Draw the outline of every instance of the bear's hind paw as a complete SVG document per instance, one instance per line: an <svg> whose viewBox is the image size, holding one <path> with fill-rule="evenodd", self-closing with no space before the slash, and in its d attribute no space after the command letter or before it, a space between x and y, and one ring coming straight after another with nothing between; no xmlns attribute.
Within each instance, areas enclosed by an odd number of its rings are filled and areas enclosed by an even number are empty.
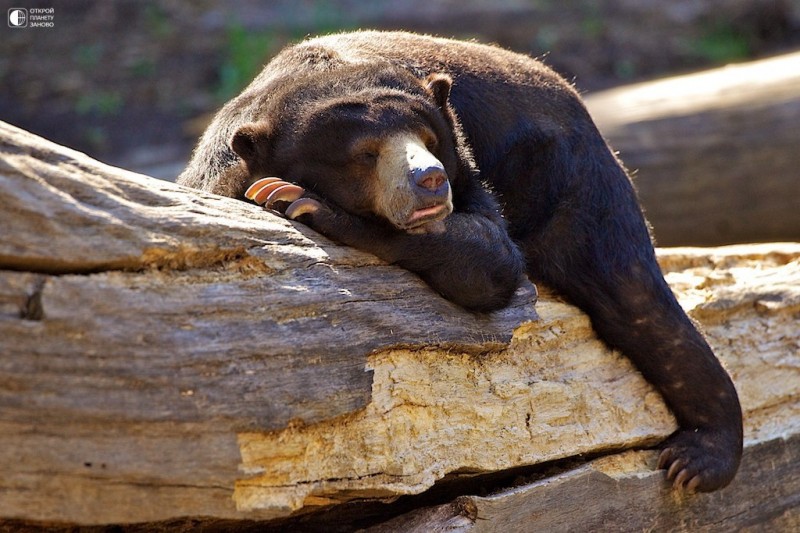
<svg viewBox="0 0 800 533"><path fill-rule="evenodd" d="M667 479L672 481L673 488L689 493L700 492L708 492L720 489L728 485L733 478L738 468L740 448L722 433L706 430L681 430L668 440L659 456L658 469L667 469Z"/></svg>

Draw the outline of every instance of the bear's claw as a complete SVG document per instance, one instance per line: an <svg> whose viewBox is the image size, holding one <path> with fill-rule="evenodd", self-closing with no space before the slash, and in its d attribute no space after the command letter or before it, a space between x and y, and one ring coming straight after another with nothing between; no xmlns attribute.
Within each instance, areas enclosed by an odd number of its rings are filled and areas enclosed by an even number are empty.
<svg viewBox="0 0 800 533"><path fill-rule="evenodd" d="M674 489L691 493L712 491L726 486L734 477L739 461L738 454L729 451L734 448L724 436L707 431L681 431L672 437L659 456L658 469L667 469L666 478L671 481Z"/></svg>
<svg viewBox="0 0 800 533"><path fill-rule="evenodd" d="M264 205L267 208L272 208L277 201L292 202L297 200L304 194L305 190L301 187L286 182L274 177L259 179L250 186L245 193L245 197L260 205Z"/></svg>
<svg viewBox="0 0 800 533"><path fill-rule="evenodd" d="M308 213L313 213L317 211L322 207L320 203L310 198L301 198L292 202L288 207L285 212L286 217L293 220L302 215Z"/></svg>
<svg viewBox="0 0 800 533"><path fill-rule="evenodd" d="M269 192L265 202L265 207L272 208L275 203L280 201L289 202L293 202L299 199L304 193L304 189L296 185L290 184L284 184L276 187ZM268 186L268 188L272 188L272 186Z"/></svg>
<svg viewBox="0 0 800 533"><path fill-rule="evenodd" d="M276 177L269 177L257 180L247 189L244 195L248 199L269 209L276 209L284 214L288 218L293 220L302 215L317 212L322 208L322 204L316 200L302 197L305 191L302 187L284 181ZM274 205L279 202L283 203L278 206Z"/></svg>
<svg viewBox="0 0 800 533"><path fill-rule="evenodd" d="M681 458L674 459L670 464L674 451L668 448L662 451L659 457L658 468L663 469L668 468L666 476L668 480L672 481L673 488L677 490L682 490L690 494L694 493L702 480L702 478L694 472L688 462Z"/></svg>
<svg viewBox="0 0 800 533"><path fill-rule="evenodd" d="M244 197L257 203L256 201L256 197L260 191L270 184L283 181L278 178L274 177L269 177L267 178L262 178L256 181L250 185L244 194Z"/></svg>

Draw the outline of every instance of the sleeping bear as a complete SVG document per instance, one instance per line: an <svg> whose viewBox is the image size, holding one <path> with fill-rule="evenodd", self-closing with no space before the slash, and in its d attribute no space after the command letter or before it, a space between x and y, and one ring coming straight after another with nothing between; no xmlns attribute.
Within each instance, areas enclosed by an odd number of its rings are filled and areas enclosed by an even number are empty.
<svg viewBox="0 0 800 533"><path fill-rule="evenodd" d="M442 296L475 312L488 312L506 306L524 275L557 291L588 314L599 337L626 355L663 397L677 419L680 427L664 444L658 463L676 488L688 491L711 491L728 485L737 471L742 449L742 413L733 382L669 289L656 262L649 231L629 177L596 128L573 87L537 60L492 46L397 32L358 32L311 39L281 51L240 95L223 107L201 139L178 183L235 198L254 200L337 241L372 253L416 273Z"/></svg>

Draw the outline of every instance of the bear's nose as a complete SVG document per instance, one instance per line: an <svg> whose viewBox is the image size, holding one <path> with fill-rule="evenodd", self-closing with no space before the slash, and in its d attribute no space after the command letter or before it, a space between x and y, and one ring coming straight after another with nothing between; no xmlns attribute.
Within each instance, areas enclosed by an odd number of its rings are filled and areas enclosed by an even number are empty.
<svg viewBox="0 0 800 533"><path fill-rule="evenodd" d="M410 178L413 184L427 194L440 195L446 192L447 176L442 165L431 165L423 168L414 168L410 169Z"/></svg>

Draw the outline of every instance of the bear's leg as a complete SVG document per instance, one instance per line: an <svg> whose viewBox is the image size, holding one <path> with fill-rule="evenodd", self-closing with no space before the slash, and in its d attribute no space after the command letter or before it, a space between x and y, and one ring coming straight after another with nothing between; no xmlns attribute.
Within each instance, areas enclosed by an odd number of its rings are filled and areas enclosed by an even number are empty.
<svg viewBox="0 0 800 533"><path fill-rule="evenodd" d="M444 219L444 232L422 233L410 233L393 228L387 223L363 218L332 207L322 199L296 185L274 178L263 178L254 182L245 192L245 197L270 209L276 210L339 242L372 253L388 262L397 264L417 274L445 298L466 308L478 311L492 311L507 305L524 275L524 259L520 250L510 238L493 197L475 182L459 188L459 202L465 209L454 212Z"/></svg>
<svg viewBox="0 0 800 533"><path fill-rule="evenodd" d="M578 250L563 246L571 237L555 235L529 241L522 246L527 255L530 273L534 279L554 288L588 313L598 334L607 344L623 352L662 395L679 422L680 429L666 444L659 462L659 468L666 468L676 487L705 491L714 490L728 484L737 470L742 446L741 412L736 392L729 377L702 336L682 310L664 280L652 254L631 255L624 245L615 244L614 230L607 228L607 232L590 238L607 240L605 249L597 244ZM638 246L650 247L649 240L642 238Z"/></svg>
<svg viewBox="0 0 800 533"><path fill-rule="evenodd" d="M534 183L539 197L557 201L546 217L539 216L549 207L535 202L529 208L539 219L522 233L514 232L525 253L529 273L533 279L553 288L588 313L599 336L609 345L625 354L660 393L677 418L680 428L665 444L659 463L676 487L692 491L710 491L726 486L735 475L741 457L742 441L741 409L733 383L705 340L682 309L664 279L656 260L647 228L632 187L624 171L603 144L597 153L570 152L569 162L559 168L558 157L542 160ZM544 178L541 170L549 170Z"/></svg>

